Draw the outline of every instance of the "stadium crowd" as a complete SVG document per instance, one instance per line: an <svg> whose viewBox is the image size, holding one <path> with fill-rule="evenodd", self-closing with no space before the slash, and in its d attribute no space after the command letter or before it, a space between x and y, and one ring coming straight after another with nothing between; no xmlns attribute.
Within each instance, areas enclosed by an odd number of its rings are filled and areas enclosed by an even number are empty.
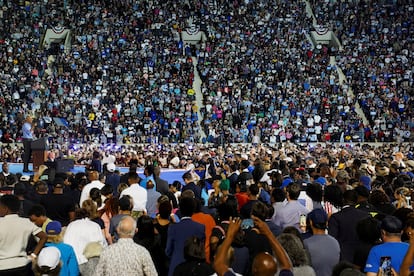
<svg viewBox="0 0 414 276"><path fill-rule="evenodd" d="M411 15L414 9L413 1L387 1L328 1L312 1L318 21L322 24L327 24L331 26L342 43L344 50L337 58L338 66L342 68L347 78L348 84L353 90L370 124L364 130L366 141L410 141L412 137L413 122L412 118L413 110L413 90L412 86L414 73L412 69L413 59L413 25L411 21Z"/></svg>
<svg viewBox="0 0 414 276"><path fill-rule="evenodd" d="M263 146L250 146L249 151L241 153L242 148L200 148L192 158L173 157L166 166L185 168L182 178L168 181L162 178L162 161L151 156L146 159L130 159L128 172L122 175L117 169L115 156L100 157L97 153L84 173L57 173L43 165L33 176L10 173L7 162L3 162L0 177L1 192L0 203L0 247L8 250L0 250L0 272L6 275L17 275L28 270L26 252L33 262L33 271L42 275L79 275L106 275L121 271L137 273L141 275L183 275L196 272L205 275L274 275L278 270L280 275L366 275L374 275L383 270L380 256L390 256L390 266L401 275L409 275L412 265L414 250L414 214L411 199L413 195L414 162L412 153L403 154L395 144L387 149L358 146L341 148L317 146L310 148L288 143L284 147L271 149ZM139 166L144 166L144 178L140 178L136 171ZM39 239L28 243L30 233Z"/></svg>
<svg viewBox="0 0 414 276"><path fill-rule="evenodd" d="M350 142L375 141L403 142L411 140L412 46L409 1L311 1L318 21L331 24L344 47L344 52L326 47L312 48L305 35L310 29L312 19L306 14L304 2L295 1L143 1L2 1L0 13L1 138L4 143L21 141L21 124L28 113L36 116L37 136L50 135L53 148L49 153L50 163L57 158L71 158L86 167L85 173L58 173L44 165L32 176L10 173L7 162L20 162L21 149L13 144L2 147L2 170L0 177L0 275L26 275L30 270L36 275L195 275L366 275L384 275L387 261L395 275L409 275L414 268L414 222L413 203L414 154L410 144L391 143L375 147ZM186 28L188 18L195 18L209 38L199 47L191 47L175 40L173 34ZM44 30L61 25L73 31L72 47L67 51L60 43L44 50L41 46ZM194 89L194 56L202 83L203 107L197 106ZM352 88L370 122L367 127L355 113L355 101L346 90ZM186 170L181 179L165 181L160 171L165 168ZM348 82L341 86L335 65L342 67ZM308 142L346 142L350 143L301 145ZM129 166L129 171L122 175L116 167ZM137 168L144 168L144 179L138 177ZM337 65L331 63L331 55L336 55ZM201 140L201 130L206 132L206 141ZM366 25L366 17L371 18L371 26Z"/></svg>
<svg viewBox="0 0 414 276"><path fill-rule="evenodd" d="M313 48L305 34L311 30L312 19L306 12L304 2L279 1L274 9L267 1L220 4L216 1L171 3L167 1L134 3L130 1L110 2L80 2L67 1L65 6L52 0L45 4L35 1L29 3L8 1L3 5L2 48L2 123L2 142L21 141L20 127L26 114L33 113L37 119L38 136L47 134L56 142L140 143L177 142L259 142L374 141L399 141L394 129L402 131L405 142L411 137L409 84L410 80L400 85L402 96L397 98L406 107L394 112L378 112L382 105L375 108L375 114L389 114L397 123L387 124L386 140L366 133L377 131L378 117L367 116L371 125L365 125L355 112L354 99L348 94L348 88L353 87L364 111L368 112L379 93L366 93L359 79L365 80L358 68L367 72L371 59L367 53L361 50L361 61L349 57L358 43L350 29L353 25L347 15L353 11L351 4L330 4L330 14L338 10L345 16L342 22L339 17L331 20L337 25L343 24L340 37L344 45L345 53L326 46ZM42 35L46 29L58 26L69 27L73 37L71 49L66 52L63 44L54 44L48 49L42 48ZM207 34L207 40L197 47L186 45L176 39L176 34L187 27L189 17ZM193 84L195 76L192 56L196 58L198 72L202 81L203 106L197 106ZM340 85L335 63L331 65L330 56L335 56L349 79L349 84ZM390 43L399 40L401 51L410 47L410 39L402 40L395 34ZM409 68L402 68L402 76L411 78ZM316 10L328 5L322 1ZM387 70L379 63L376 70ZM57 123L53 118L63 119L63 124ZM374 5L374 9L381 9L382 5ZM54 63L48 57L55 54ZM409 67L409 61L400 66ZM207 134L203 140L202 130ZM366 9L361 5L354 8ZM362 60L367 60L365 67Z"/></svg>

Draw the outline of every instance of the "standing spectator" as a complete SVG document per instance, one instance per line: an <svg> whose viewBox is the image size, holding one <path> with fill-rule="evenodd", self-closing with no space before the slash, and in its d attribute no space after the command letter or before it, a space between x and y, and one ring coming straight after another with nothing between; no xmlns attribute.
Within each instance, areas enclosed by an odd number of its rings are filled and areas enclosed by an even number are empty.
<svg viewBox="0 0 414 276"><path fill-rule="evenodd" d="M106 176L105 183L105 184L110 185L112 186L114 193L113 195L116 197L118 196L118 187L120 183L121 177L118 171L116 171L116 169L115 164L111 163L107 165L107 170L108 172Z"/></svg>
<svg viewBox="0 0 414 276"><path fill-rule="evenodd" d="M67 275L79 275L79 269L78 264L74 250L71 246L67 244L62 242L62 228L60 222L56 221L51 221L46 227L46 232L48 236L47 243L44 245L47 247L54 247L58 248L61 254L61 259L60 257L62 263L60 275L62 276Z"/></svg>
<svg viewBox="0 0 414 276"><path fill-rule="evenodd" d="M102 167L101 156L99 152L98 151L94 151L92 155L92 159L90 164L89 165L89 170L93 171L97 171L98 173L102 173Z"/></svg>
<svg viewBox="0 0 414 276"><path fill-rule="evenodd" d="M262 252L271 252L272 249L266 237L262 234L261 234L259 229L253 223L253 227L245 230L245 237L246 245L249 250L249 266L252 266L254 258ZM267 214L268 210L266 205L263 202L257 201L252 205L251 216L261 220L262 221L266 221ZM257 185L253 184L250 186Z"/></svg>
<svg viewBox="0 0 414 276"><path fill-rule="evenodd" d="M361 271L365 270L365 266L369 253L373 246L380 244L381 240L380 226L380 222L376 219L370 216L366 218L359 221L356 228L358 236L361 242L355 250L353 264Z"/></svg>
<svg viewBox="0 0 414 276"><path fill-rule="evenodd" d="M383 275L380 270L381 266L380 262L382 257L387 256L391 257L391 266L398 274L400 271L400 267L403 261L405 255L408 250L409 245L401 241L401 236L403 228L402 222L397 218L393 216L386 216L382 221L380 226L381 232L381 238L383 242L382 244L374 246L370 251L366 264L365 269L367 276Z"/></svg>
<svg viewBox="0 0 414 276"><path fill-rule="evenodd" d="M84 201L89 198L90 194L90 192L93 188L97 188L100 190L105 185L99 179L99 172L95 170L94 171L90 171L88 174L90 182L85 186L84 186L82 190L80 199L79 204L79 206L82 206L83 201Z"/></svg>
<svg viewBox="0 0 414 276"><path fill-rule="evenodd" d="M247 187L251 184L253 184L253 176L248 169L250 165L250 163L249 161L244 159L240 163L240 167L239 165L240 174L238 175L237 182L235 183L242 185L246 185Z"/></svg>
<svg viewBox="0 0 414 276"><path fill-rule="evenodd" d="M155 189L154 184L152 179L149 179L146 184L147 196L146 210L148 215L151 217L155 217L155 216L157 213L157 204L158 198L162 195L157 191Z"/></svg>
<svg viewBox="0 0 414 276"><path fill-rule="evenodd" d="M89 243L94 242L98 242L102 244L102 245L106 245L105 238L98 224L92 221L88 217L88 212L84 209L81 208L76 210L76 216L75 220L70 223L67 227L63 239L64 243L71 245L74 249L79 267L80 272L83 273L83 264L86 264L88 260L87 259L84 254L84 250Z"/></svg>
<svg viewBox="0 0 414 276"><path fill-rule="evenodd" d="M45 195L41 198L40 204L44 206L46 210L46 214L50 219L59 221L63 226L68 226L69 222L74 220L75 216L75 204L72 199L69 195L64 193L63 180L59 178L56 178L53 183L53 191L51 194Z"/></svg>
<svg viewBox="0 0 414 276"><path fill-rule="evenodd" d="M186 241L184 247L184 255L185 261L181 263L176 267L174 271L174 275L193 275L208 276L213 274L214 270L211 265L206 262L206 257L203 250L204 248L204 240L197 237L189 237Z"/></svg>
<svg viewBox="0 0 414 276"><path fill-rule="evenodd" d="M335 265L339 262L340 256L340 248L339 244L337 240L331 236L326 234L325 230L326 231L328 219L326 212L322 209L315 209L308 214L308 219L312 232L312 236L304 240L304 244L306 248L310 254L312 266L318 276L328 276L332 275L332 271Z"/></svg>
<svg viewBox="0 0 414 276"><path fill-rule="evenodd" d="M155 182L156 182L156 190L163 195L165 195L168 193L169 189L168 181L164 180L165 179L160 178L161 168L160 166L156 166L155 168L154 166L154 174L153 174Z"/></svg>
<svg viewBox="0 0 414 276"><path fill-rule="evenodd" d="M159 267L160 275L167 275L168 271L169 264L169 260L165 254L166 244L167 246L168 229L171 224L175 223L174 216L172 212L172 206L169 200L164 200L159 203L158 213L155 219L154 226L160 236L161 242L161 246L163 251L159 258L162 260Z"/></svg>
<svg viewBox="0 0 414 276"><path fill-rule="evenodd" d="M286 188L286 193L287 201L286 205L279 209L276 213L274 217L274 221L276 225L277 225L283 229L288 226L295 226L299 231L300 227L299 223L301 215L306 215L309 213L308 209L297 200L299 196L301 189L299 184L294 183L290 183Z"/></svg>
<svg viewBox="0 0 414 276"><path fill-rule="evenodd" d="M253 207L258 201L259 188L257 184L250 184L252 185L248 186L248 198L249 198L248 202L243 205L240 209L240 214L241 218L246 219L250 219L251 212Z"/></svg>
<svg viewBox="0 0 414 276"><path fill-rule="evenodd" d="M273 235L266 223L255 217L253 217L254 222L261 234L267 238L271 246L277 261L277 263L269 253L262 253L257 256L253 262L252 273L254 275L274 275L278 270L278 265L280 270L279 275L288 276L293 275L292 270L292 265L286 252L281 245ZM233 240L236 237L242 221L238 218L234 219L230 220L226 238L225 238L221 247L218 251L214 263L215 271L220 275L236 275L230 267L226 256Z"/></svg>
<svg viewBox="0 0 414 276"><path fill-rule="evenodd" d="M39 238L39 241L30 256L32 260L36 258L47 239L46 233L44 232L27 218L22 218L18 216L20 205L18 198L13 195L5 195L0 198L0 275L20 276L26 276L29 270L28 264L30 261L25 250L30 236L33 235Z"/></svg>
<svg viewBox="0 0 414 276"><path fill-rule="evenodd" d="M154 174L154 166L150 164L151 165L147 165L144 169L144 172L145 178L140 181L140 185L145 188L146 188L147 182L150 181L152 182L153 186L156 186L156 182L155 182L153 174Z"/></svg>
<svg viewBox="0 0 414 276"><path fill-rule="evenodd" d="M202 207L201 200L199 200L195 199L195 208L194 213L191 218L194 221L204 225L205 227L205 238L206 236L205 245L205 257L207 262L210 263L210 237L212 233L212 231L216 224L214 219L211 215L203 213L201 209Z"/></svg>
<svg viewBox="0 0 414 276"><path fill-rule="evenodd" d="M357 201L357 192L354 190L349 190L344 192L344 205L341 211L332 215L329 220L328 226L328 233L338 241L340 245L341 249L341 260L347 261L352 263L353 261L354 252L356 248L360 242L357 233L356 228L359 221L369 216L367 212L362 211L355 208Z"/></svg>
<svg viewBox="0 0 414 276"><path fill-rule="evenodd" d="M116 229L121 219L122 218L128 215L130 216L132 211L133 205L132 199L130 196L127 195L123 196L119 199L119 212L110 219L109 234L111 235L113 243L117 241L119 237L117 236Z"/></svg>
<svg viewBox="0 0 414 276"><path fill-rule="evenodd" d="M199 199L203 198L201 196L201 188L197 185L194 182L193 175L190 173L192 172L185 172L182 177L185 183L185 184L182 189L181 192L183 192L187 190L191 190L194 192L195 198Z"/></svg>
<svg viewBox="0 0 414 276"><path fill-rule="evenodd" d="M137 221L137 227L138 231L133 238L134 242L142 246L147 249L150 254L155 267L159 275L165 275L166 271L163 270L163 263L164 259L161 257L164 256L163 251L164 250L161 245L160 235L155 231L154 223L152 218L146 215L142 215L144 216L139 217ZM163 272L164 274L160 273Z"/></svg>
<svg viewBox="0 0 414 276"><path fill-rule="evenodd" d="M184 246L187 239L193 236L197 237L201 239L205 240L205 229L204 225L195 222L190 218L193 214L195 207L195 202L193 198L184 197L180 201L179 207L182 215L182 217L179 223L170 225L168 231L167 243L166 248L166 254L171 260L168 275L172 276L176 266L181 263L185 261L184 256Z"/></svg>
<svg viewBox="0 0 414 276"><path fill-rule="evenodd" d="M43 232L47 233L46 228L46 227L50 221L51 222L52 220L46 216L46 210L42 205L39 204L33 205L31 209L29 211L28 215L31 221L39 227L41 227Z"/></svg>
<svg viewBox="0 0 414 276"><path fill-rule="evenodd" d="M34 204L32 201L26 198L27 192L27 187L24 183L20 182L14 186L14 195L18 198L20 203L19 216L28 218L29 216L29 211L32 207Z"/></svg>
<svg viewBox="0 0 414 276"><path fill-rule="evenodd" d="M271 193L271 197L272 207L274 208L274 212L271 219L274 224L275 222L275 217L276 215L279 211L285 204L285 198L286 200L285 194L283 190L279 188L274 188Z"/></svg>
<svg viewBox="0 0 414 276"><path fill-rule="evenodd" d="M99 262L96 268L95 274L96 276L105 275L116 275L120 274L127 275L157 275L157 272L149 252L142 246L135 243L132 239L136 231L136 222L131 216L125 216L120 221L117 228L119 238L118 242L111 245L102 251Z"/></svg>
<svg viewBox="0 0 414 276"><path fill-rule="evenodd" d="M299 237L293 234L288 233L284 233L276 237L285 250L287 254L288 254L293 266L293 274L297 276L317 276L313 268L312 268L309 254L304 247L303 242ZM293 226L292 228L296 230Z"/></svg>
<svg viewBox="0 0 414 276"><path fill-rule="evenodd" d="M54 247L44 247L39 254L39 255L32 268L36 276L41 275L52 275L50 276L60 275L62 266L61 259L61 255L60 250Z"/></svg>
<svg viewBox="0 0 414 276"><path fill-rule="evenodd" d="M147 196L147 190L140 186L139 183L139 179L140 181L138 174L135 172L129 172L128 177L128 181L129 187L122 191L120 197L123 197L124 195L128 195L132 198L133 204L132 213L132 217L137 218L143 214L146 210Z"/></svg>

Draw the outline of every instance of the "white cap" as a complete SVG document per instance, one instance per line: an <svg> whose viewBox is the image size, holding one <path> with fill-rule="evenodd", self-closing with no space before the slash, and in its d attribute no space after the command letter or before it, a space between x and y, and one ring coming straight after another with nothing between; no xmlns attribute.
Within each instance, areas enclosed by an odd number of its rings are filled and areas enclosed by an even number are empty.
<svg viewBox="0 0 414 276"><path fill-rule="evenodd" d="M20 181L30 181L30 176L28 175L23 175L20 177Z"/></svg>
<svg viewBox="0 0 414 276"><path fill-rule="evenodd" d="M61 256L59 249L53 246L48 246L50 247L44 247L40 252L37 259L37 263L39 267L43 267L44 266L49 267L51 271L52 270L56 268L59 265Z"/></svg>
<svg viewBox="0 0 414 276"><path fill-rule="evenodd" d="M110 172L114 172L116 168L115 164L111 163L107 164L107 170Z"/></svg>

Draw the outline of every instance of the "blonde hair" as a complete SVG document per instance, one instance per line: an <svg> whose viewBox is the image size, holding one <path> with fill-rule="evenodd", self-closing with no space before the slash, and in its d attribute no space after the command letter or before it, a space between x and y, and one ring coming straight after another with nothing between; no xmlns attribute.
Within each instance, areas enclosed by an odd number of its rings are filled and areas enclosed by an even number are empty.
<svg viewBox="0 0 414 276"><path fill-rule="evenodd" d="M395 194L398 194L404 196L409 196L410 194L410 189L406 187L400 187L395 190Z"/></svg>
<svg viewBox="0 0 414 276"><path fill-rule="evenodd" d="M95 202L91 199L86 199L82 204L82 208L86 210L90 219L93 219L99 217L97 210L97 206Z"/></svg>
<svg viewBox="0 0 414 276"><path fill-rule="evenodd" d="M62 237L62 233L60 233L56 235L52 235L48 234L47 241L47 242L54 243L58 243L62 242L63 238Z"/></svg>

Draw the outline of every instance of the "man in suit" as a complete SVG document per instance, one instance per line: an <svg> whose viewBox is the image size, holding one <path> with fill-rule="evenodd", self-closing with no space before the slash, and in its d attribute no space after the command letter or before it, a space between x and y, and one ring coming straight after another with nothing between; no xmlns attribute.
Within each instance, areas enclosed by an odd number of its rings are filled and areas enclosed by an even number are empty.
<svg viewBox="0 0 414 276"><path fill-rule="evenodd" d="M341 261L353 262L354 252L360 242L356 230L356 226L359 221L369 216L368 213L361 210L355 208L357 201L358 195L355 190L346 190L343 195L344 201L344 205L341 211L332 215L329 220L328 227L328 233L338 241L340 245L341 251Z"/></svg>
<svg viewBox="0 0 414 276"><path fill-rule="evenodd" d="M181 212L182 217L179 223L175 224L171 224L168 229L167 242L165 253L170 259L170 265L168 274L169 276L173 275L176 266L181 263L185 261L184 254L184 246L187 239L195 236L205 240L205 226L192 220L191 217L194 211L195 207L195 202L194 198L185 197L180 200L179 208Z"/></svg>
<svg viewBox="0 0 414 276"><path fill-rule="evenodd" d="M181 192L183 192L186 190L191 190L193 191L195 196L197 199L201 199L201 188L194 183L192 174L188 171L189 172L184 173L182 177L185 183L185 184L182 189Z"/></svg>
<svg viewBox="0 0 414 276"><path fill-rule="evenodd" d="M156 183L156 190L163 195L167 194L169 190L169 188L168 181L165 180L160 178L161 169L160 166L156 166L155 168L154 166L154 171L153 173L154 179Z"/></svg>

